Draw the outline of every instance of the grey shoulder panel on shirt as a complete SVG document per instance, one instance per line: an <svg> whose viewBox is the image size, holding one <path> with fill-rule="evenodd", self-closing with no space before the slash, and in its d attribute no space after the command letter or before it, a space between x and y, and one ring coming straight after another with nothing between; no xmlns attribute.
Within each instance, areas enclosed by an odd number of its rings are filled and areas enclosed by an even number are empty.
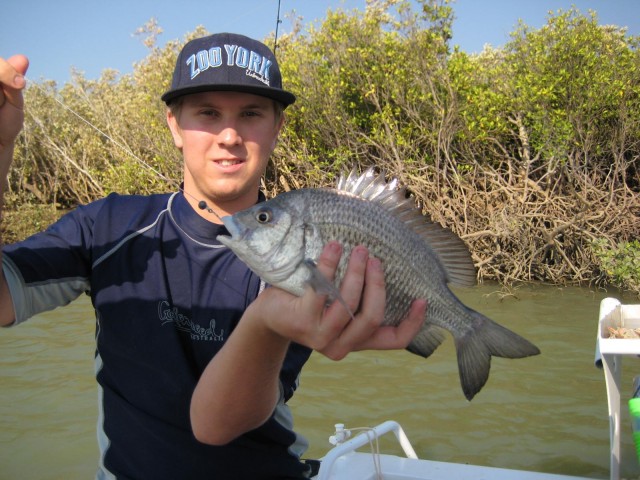
<svg viewBox="0 0 640 480"><path fill-rule="evenodd" d="M81 294L90 289L88 278L66 278L32 284L27 285L18 269L8 256L4 255L2 259L2 266L14 306L15 318L13 325L21 323L39 313L66 305L77 298Z"/></svg>
<svg viewBox="0 0 640 480"><path fill-rule="evenodd" d="M299 459L305 453L309 446L308 440L300 434L294 431L293 426L293 416L289 407L284 400L284 387L280 381L279 383L279 398L274 413L274 418L280 425L293 433L296 438L293 444L288 447L289 453Z"/></svg>

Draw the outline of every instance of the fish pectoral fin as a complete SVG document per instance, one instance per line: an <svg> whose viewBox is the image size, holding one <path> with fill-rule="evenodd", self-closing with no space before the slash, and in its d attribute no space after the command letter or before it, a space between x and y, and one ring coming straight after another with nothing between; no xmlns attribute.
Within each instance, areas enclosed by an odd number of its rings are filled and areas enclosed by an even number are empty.
<svg viewBox="0 0 640 480"><path fill-rule="evenodd" d="M318 294L324 295L328 295L328 304L336 300L340 302L349 314L352 320L355 320L354 312L350 309L346 302L341 295L339 289L320 272L315 261L307 257L303 262L310 272L310 276L307 284Z"/></svg>

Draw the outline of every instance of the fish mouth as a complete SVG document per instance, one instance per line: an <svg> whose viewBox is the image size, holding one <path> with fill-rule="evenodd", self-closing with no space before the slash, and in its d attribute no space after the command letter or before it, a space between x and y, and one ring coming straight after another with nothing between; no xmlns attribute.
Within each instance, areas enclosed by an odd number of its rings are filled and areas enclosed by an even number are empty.
<svg viewBox="0 0 640 480"><path fill-rule="evenodd" d="M251 236L251 229L246 227L243 223L236 220L232 214L221 218L223 223L230 235L219 235L215 238L222 244L231 250L253 271L268 283L275 285L289 278L294 272L302 259L298 258L290 259L283 264L279 265L271 265L267 268L260 264L260 260L267 258L272 259L280 256L279 251L284 247L283 243L274 244L268 252L255 252L245 241L247 237Z"/></svg>
<svg viewBox="0 0 640 480"><path fill-rule="evenodd" d="M241 240L247 235L248 229L244 228L236 221L232 215L222 216L221 220L228 231L230 235L218 235L216 239L226 246L230 246L231 243L236 241Z"/></svg>

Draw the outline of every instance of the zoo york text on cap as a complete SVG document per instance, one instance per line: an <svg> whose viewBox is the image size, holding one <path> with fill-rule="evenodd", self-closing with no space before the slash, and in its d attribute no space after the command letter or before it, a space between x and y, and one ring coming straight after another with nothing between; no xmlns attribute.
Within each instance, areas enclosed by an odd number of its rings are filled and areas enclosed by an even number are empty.
<svg viewBox="0 0 640 480"><path fill-rule="evenodd" d="M231 33L219 33L190 41L183 48L178 57L173 75L171 88L160 97L166 103L182 95L210 91L234 91L250 93L274 99L287 106L295 102L296 97L291 93L282 89L282 79L277 61L271 50L262 43L245 36Z"/></svg>

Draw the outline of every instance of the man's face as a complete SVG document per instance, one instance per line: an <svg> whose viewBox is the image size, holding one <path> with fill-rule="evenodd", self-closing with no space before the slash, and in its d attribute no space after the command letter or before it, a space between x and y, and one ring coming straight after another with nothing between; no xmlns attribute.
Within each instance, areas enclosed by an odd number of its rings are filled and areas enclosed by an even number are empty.
<svg viewBox="0 0 640 480"><path fill-rule="evenodd" d="M234 213L256 203L260 177L264 174L269 157L274 148L284 118L277 114L274 102L268 98L246 93L234 92L204 92L185 96L180 107L175 114L169 112L166 117L176 145L182 151L184 160L184 189L190 202L194 204L203 199L220 215Z"/></svg>

